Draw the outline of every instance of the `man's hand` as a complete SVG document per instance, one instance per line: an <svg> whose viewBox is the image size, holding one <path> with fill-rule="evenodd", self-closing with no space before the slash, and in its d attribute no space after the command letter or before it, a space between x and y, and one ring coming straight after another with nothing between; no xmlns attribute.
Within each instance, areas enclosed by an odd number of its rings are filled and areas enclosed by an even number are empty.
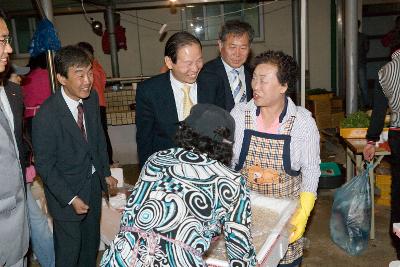
<svg viewBox="0 0 400 267"><path fill-rule="evenodd" d="M83 200L78 197L77 197L73 200L72 205L77 215L86 214L88 212L89 208L89 206L84 203Z"/></svg>
<svg viewBox="0 0 400 267"><path fill-rule="evenodd" d="M107 176L109 177L105 177L107 185L108 185L110 189L116 188L117 186L118 180L112 176Z"/></svg>
<svg viewBox="0 0 400 267"><path fill-rule="evenodd" d="M365 160L370 161L372 160L375 155L375 153L376 149L374 144L367 144L364 148L363 152L364 158Z"/></svg>

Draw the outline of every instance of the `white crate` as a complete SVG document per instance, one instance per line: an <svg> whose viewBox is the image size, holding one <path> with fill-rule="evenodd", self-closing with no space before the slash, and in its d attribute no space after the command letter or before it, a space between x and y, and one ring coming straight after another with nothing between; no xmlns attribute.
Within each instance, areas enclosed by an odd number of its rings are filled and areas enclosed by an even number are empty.
<svg viewBox="0 0 400 267"><path fill-rule="evenodd" d="M269 198L258 194L252 193L251 198L251 206L264 207L267 209L275 211L279 214L279 218L278 222L272 230L270 235L268 236L260 250L261 251L257 251L257 263L263 267L276 267L285 254L289 243L287 231L285 229L297 206L297 201L293 200ZM229 267L229 263L227 261L223 261L216 259L209 259L205 260L209 267Z"/></svg>

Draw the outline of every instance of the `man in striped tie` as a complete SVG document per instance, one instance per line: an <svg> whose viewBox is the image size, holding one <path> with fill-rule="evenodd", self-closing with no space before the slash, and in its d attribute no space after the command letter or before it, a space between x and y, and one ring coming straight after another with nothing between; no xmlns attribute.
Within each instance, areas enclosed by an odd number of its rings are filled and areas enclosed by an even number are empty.
<svg viewBox="0 0 400 267"><path fill-rule="evenodd" d="M218 46L219 46L220 56L206 63L202 71L216 73L224 83L225 95L225 105L227 110L229 111L238 103L249 101L253 96L251 86L251 68L246 64L250 51L251 44L254 36L254 31L248 23L236 20L232 20L227 22L222 27L219 37Z"/></svg>

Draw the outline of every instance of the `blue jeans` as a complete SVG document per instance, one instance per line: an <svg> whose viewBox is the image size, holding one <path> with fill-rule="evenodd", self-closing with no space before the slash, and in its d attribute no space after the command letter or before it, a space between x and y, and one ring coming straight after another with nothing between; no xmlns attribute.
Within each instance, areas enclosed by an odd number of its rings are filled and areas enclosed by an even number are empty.
<svg viewBox="0 0 400 267"><path fill-rule="evenodd" d="M368 91L367 71L367 69L366 65L359 65L358 68L358 80L359 86L361 93L363 107L369 107L371 103L370 103Z"/></svg>
<svg viewBox="0 0 400 267"><path fill-rule="evenodd" d="M33 252L36 256L39 262L42 267L55 267L55 257L53 239L53 235L50 230L48 225L48 221L46 216L39 207L33 197L31 190L31 184L27 184L27 204L29 217L30 233L31 243Z"/></svg>

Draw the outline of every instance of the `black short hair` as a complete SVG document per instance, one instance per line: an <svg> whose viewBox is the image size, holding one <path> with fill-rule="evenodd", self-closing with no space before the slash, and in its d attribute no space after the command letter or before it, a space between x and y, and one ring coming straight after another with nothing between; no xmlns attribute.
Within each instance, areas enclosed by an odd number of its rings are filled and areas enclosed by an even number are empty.
<svg viewBox="0 0 400 267"><path fill-rule="evenodd" d="M76 46L68 45L69 46L62 47L56 54L54 58L55 71L62 76L68 78L68 69L71 67L85 67L90 65L91 61L87 53L82 49Z"/></svg>
<svg viewBox="0 0 400 267"><path fill-rule="evenodd" d="M207 136L203 136L194 131L193 129L183 122L181 122L179 127L176 133L175 140L177 145L187 150L190 150L198 154L207 154L207 157L218 161L230 167L231 160L233 155L233 144L229 142L220 142L213 140ZM224 138L228 138L230 134L229 129L225 128L220 128L216 130L216 133L224 137Z"/></svg>
<svg viewBox="0 0 400 267"><path fill-rule="evenodd" d="M277 66L278 71L277 72L277 78L280 84L283 85L288 84L288 91L293 90L299 75L299 70L298 65L293 57L286 54L281 51L268 50L268 51L262 53L255 57L253 64L254 69L261 64L271 64Z"/></svg>
<svg viewBox="0 0 400 267"><path fill-rule="evenodd" d="M93 56L94 54L94 49L92 45L90 43L86 42L80 42L76 45L79 47L84 50L88 52Z"/></svg>
<svg viewBox="0 0 400 267"><path fill-rule="evenodd" d="M37 68L46 69L47 69L47 56L46 52L44 52L34 57L32 56L30 57L28 65L32 71L33 70Z"/></svg>
<svg viewBox="0 0 400 267"><path fill-rule="evenodd" d="M181 47L185 46L195 44L199 45L202 50L202 46L200 40L196 37L188 32L184 31L180 32L178 32L172 35L167 41L165 47L164 56L168 56L175 65L177 58L178 51Z"/></svg>
<svg viewBox="0 0 400 267"><path fill-rule="evenodd" d="M251 44L254 38L255 33L251 25L246 22L245 22L238 20L231 20L229 21L228 21L223 25L219 34L219 40L223 42L227 40L226 39L227 35L232 34L236 36L242 36L243 34L247 34L249 38L249 43Z"/></svg>

